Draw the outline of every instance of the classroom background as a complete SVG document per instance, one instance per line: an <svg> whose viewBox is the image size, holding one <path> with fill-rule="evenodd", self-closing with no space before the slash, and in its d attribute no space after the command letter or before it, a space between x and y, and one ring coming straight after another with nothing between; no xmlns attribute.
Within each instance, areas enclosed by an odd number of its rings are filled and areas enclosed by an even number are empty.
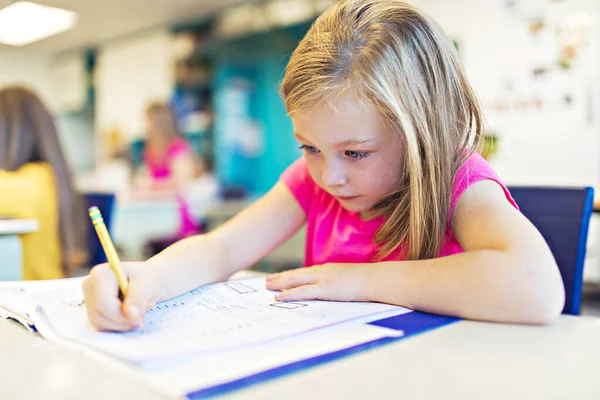
<svg viewBox="0 0 600 400"><path fill-rule="evenodd" d="M335 1L329 0L145 0L84 2L72 0L44 0L37 3L74 11L76 17L69 30L22 46L0 45L0 86L22 83L35 90L51 108L59 123L62 143L76 178L77 188L84 196L110 199L104 215L122 260L141 260L153 254L180 230L180 203L175 197L137 188L145 145L145 111L152 102L165 102L174 110L177 126L203 164L202 173L184 189L192 217L203 232L215 228L265 192L275 183L283 170L301 154L291 134L292 127L277 91L288 57L315 17ZM486 115L484 155L508 185L590 186L600 188L600 6L596 0L422 0L414 1L441 21L456 45ZM600 314L599 213L594 214L590 227L585 268L585 300L582 314ZM271 271L301 266L304 251L301 232L254 268ZM0 0L0 9L16 2Z"/></svg>

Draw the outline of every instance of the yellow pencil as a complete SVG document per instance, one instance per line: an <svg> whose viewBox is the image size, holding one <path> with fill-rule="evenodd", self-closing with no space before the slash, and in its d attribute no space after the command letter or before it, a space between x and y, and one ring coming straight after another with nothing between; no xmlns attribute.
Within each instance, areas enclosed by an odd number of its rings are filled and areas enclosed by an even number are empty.
<svg viewBox="0 0 600 400"><path fill-rule="evenodd" d="M128 280L121 267L120 260L110 237L99 209L95 206L89 208L89 214L109 263L110 266L117 278L121 293L121 301L127 294L128 284Z"/></svg>

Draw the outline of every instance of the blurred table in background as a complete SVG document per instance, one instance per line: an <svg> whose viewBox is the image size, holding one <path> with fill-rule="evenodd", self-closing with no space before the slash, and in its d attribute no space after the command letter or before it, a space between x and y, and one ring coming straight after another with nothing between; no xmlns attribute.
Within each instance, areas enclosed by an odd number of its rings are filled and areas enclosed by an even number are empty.
<svg viewBox="0 0 600 400"><path fill-rule="evenodd" d="M145 245L153 240L167 239L175 237L180 225L179 204L175 197L167 194L147 192L140 193L126 192L118 193L113 219L112 237L116 245L120 250L124 260L141 260L145 258L144 249ZM196 215L199 221L203 221L210 230L225 222L252 202L243 198L242 200L214 201L201 207L204 211L200 215Z"/></svg>
<svg viewBox="0 0 600 400"><path fill-rule="evenodd" d="M178 203L175 199L155 196L129 196L119 193L114 213L112 234L114 242L119 249L124 260L132 261L145 259L144 249L146 244L152 240L174 237L179 227ZM260 262L263 270L281 269L301 266L304 258L304 247L305 231L303 227L298 233ZM205 215L201 218L205 223L208 231L214 229L234 216L252 203L253 199L236 199L234 200L220 200L207 207Z"/></svg>
<svg viewBox="0 0 600 400"><path fill-rule="evenodd" d="M139 197L133 198L118 193L112 222L113 226L111 234L114 242L124 260L135 261L144 259L144 247L149 241L171 237L175 235L179 227L178 205L175 199L157 198L149 197L145 199Z"/></svg>

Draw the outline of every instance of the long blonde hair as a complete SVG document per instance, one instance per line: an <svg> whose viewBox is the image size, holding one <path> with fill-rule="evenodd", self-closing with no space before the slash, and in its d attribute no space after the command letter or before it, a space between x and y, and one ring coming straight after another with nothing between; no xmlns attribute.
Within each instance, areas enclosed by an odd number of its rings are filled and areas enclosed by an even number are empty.
<svg viewBox="0 0 600 400"><path fill-rule="evenodd" d="M173 111L169 105L163 102L156 101L149 104L146 108L146 116L151 121L154 126L154 128L160 135L162 140L166 143L168 143L180 135L177 125L175 116Z"/></svg>
<svg viewBox="0 0 600 400"><path fill-rule="evenodd" d="M403 175L395 191L385 198L376 206L387 218L373 239L379 246L379 259L388 256L404 245L407 259L423 259L437 257L447 236L453 181L459 167L478 145L482 127L482 118L479 103L466 77L453 44L437 23L413 5L398 0L347 0L336 3L316 20L291 57L281 87L282 94L288 114L306 110L324 103L332 103L347 96L373 104L390 130L402 135L405 147Z"/></svg>
<svg viewBox="0 0 600 400"><path fill-rule="evenodd" d="M59 231L62 250L62 261L64 273L71 274L87 260L87 237L88 225L83 198L75 192L71 172L61 146L56 125L48 109L36 94L27 88L16 86L0 89L0 150L0 169L11 171L16 171L24 165L33 162L45 162L51 166L55 177L58 200L59 224Z"/></svg>

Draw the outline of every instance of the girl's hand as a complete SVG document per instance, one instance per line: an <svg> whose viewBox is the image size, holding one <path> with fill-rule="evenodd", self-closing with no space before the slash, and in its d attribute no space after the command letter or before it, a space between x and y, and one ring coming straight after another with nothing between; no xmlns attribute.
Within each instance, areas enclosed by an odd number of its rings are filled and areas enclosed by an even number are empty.
<svg viewBox="0 0 600 400"><path fill-rule="evenodd" d="M119 286L115 275L108 264L102 264L93 268L88 276L83 282L83 289L88 318L95 329L105 331L127 331L143 326L143 314L151 308L163 297L164 285L163 268L148 262L122 263L123 270L129 279L128 293L123 302L118 299Z"/></svg>
<svg viewBox="0 0 600 400"><path fill-rule="evenodd" d="M367 276L369 265L363 264L346 264L331 263L323 265L297 269L267 276L267 290L282 290L274 297L278 301L305 300L360 301L369 301L366 294Z"/></svg>

